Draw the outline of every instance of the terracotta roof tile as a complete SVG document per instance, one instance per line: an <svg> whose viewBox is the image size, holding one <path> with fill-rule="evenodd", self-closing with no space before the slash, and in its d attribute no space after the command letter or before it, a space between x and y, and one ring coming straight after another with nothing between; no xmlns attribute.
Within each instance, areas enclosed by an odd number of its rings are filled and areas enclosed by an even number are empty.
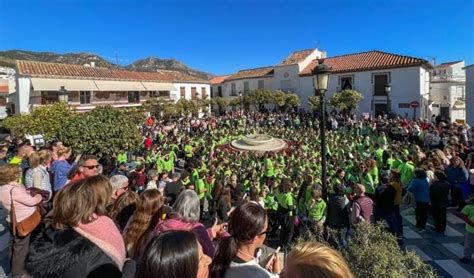
<svg viewBox="0 0 474 278"><path fill-rule="evenodd" d="M146 72L132 71L117 69L113 69L98 67L90 67L77 65L54 63L46 63L44 62L16 60L17 72L21 75L41 77L70 78L93 79L118 80L143 81L173 82L196 82L209 83L209 81L196 78L180 72L164 70L161 70L157 72Z"/></svg>
<svg viewBox="0 0 474 278"><path fill-rule="evenodd" d="M298 63L302 61L309 55L313 52L314 52L314 49L308 49L304 50L296 51L290 54L286 59L282 61L280 65L287 65L294 64Z"/></svg>
<svg viewBox="0 0 474 278"><path fill-rule="evenodd" d="M222 75L224 76L219 76L213 77L210 81L211 85L214 85L223 83L230 75Z"/></svg>
<svg viewBox="0 0 474 278"><path fill-rule="evenodd" d="M393 68L416 66L423 66L427 68L432 68L431 64L424 60L419 58L388 53L380 51L370 51L366 52L337 56L324 59L324 63L331 67L332 72L337 73L363 71ZM300 75L311 75L311 71L317 64L319 60L314 59L307 67L301 71Z"/></svg>
<svg viewBox="0 0 474 278"><path fill-rule="evenodd" d="M262 67L260 68L250 69L238 71L237 73L233 74L227 78L226 77L226 81L228 81L242 79L254 78L265 77L274 73L274 68L272 67Z"/></svg>
<svg viewBox="0 0 474 278"><path fill-rule="evenodd" d="M446 62L435 66L435 68L439 68L448 67L455 64L462 62L462 60L457 60L459 61Z"/></svg>

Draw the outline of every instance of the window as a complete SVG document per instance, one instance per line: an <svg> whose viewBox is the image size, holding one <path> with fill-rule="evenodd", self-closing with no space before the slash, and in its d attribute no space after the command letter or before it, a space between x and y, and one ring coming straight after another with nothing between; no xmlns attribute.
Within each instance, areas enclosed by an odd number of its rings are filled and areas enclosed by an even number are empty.
<svg viewBox="0 0 474 278"><path fill-rule="evenodd" d="M258 89L264 89L264 80L258 80Z"/></svg>
<svg viewBox="0 0 474 278"><path fill-rule="evenodd" d="M249 81L244 81L244 94L248 94L250 92L249 85Z"/></svg>
<svg viewBox="0 0 474 278"><path fill-rule="evenodd" d="M218 86L218 96L221 97L222 97L222 86Z"/></svg>
<svg viewBox="0 0 474 278"><path fill-rule="evenodd" d="M292 91L291 84L291 80L282 80L281 83L281 90L284 91Z"/></svg>
<svg viewBox="0 0 474 278"><path fill-rule="evenodd" d="M235 83L231 83L231 95L234 96L237 94L236 89L236 85Z"/></svg>
<svg viewBox="0 0 474 278"><path fill-rule="evenodd" d="M149 91L149 98L154 98L158 97L157 91Z"/></svg>
<svg viewBox="0 0 474 278"><path fill-rule="evenodd" d="M211 93L211 98L215 97L214 93L215 95L215 93L213 89L214 89L211 85L210 89Z"/></svg>
<svg viewBox="0 0 474 278"><path fill-rule="evenodd" d="M197 91L196 87L191 87L191 98L192 100L196 100L197 98Z"/></svg>
<svg viewBox="0 0 474 278"><path fill-rule="evenodd" d="M159 97L164 98L170 98L170 91L159 91L158 94Z"/></svg>
<svg viewBox="0 0 474 278"><path fill-rule="evenodd" d="M386 86L389 84L388 75L384 74L379 74L381 75L375 75L373 76L374 84L374 95L379 96L386 96L387 94L386 90Z"/></svg>
<svg viewBox="0 0 474 278"><path fill-rule="evenodd" d="M341 90L352 90L353 88L353 76L341 76L339 79L340 86Z"/></svg>
<svg viewBox="0 0 474 278"><path fill-rule="evenodd" d="M180 87L180 98L185 98L185 87Z"/></svg>
<svg viewBox="0 0 474 278"><path fill-rule="evenodd" d="M128 94L128 102L131 103L139 103L140 101L140 96L138 91L129 91Z"/></svg>
<svg viewBox="0 0 474 278"><path fill-rule="evenodd" d="M206 98L207 96L206 87L201 87L201 96L202 98Z"/></svg>
<svg viewBox="0 0 474 278"><path fill-rule="evenodd" d="M80 91L80 104L90 104L91 102L91 91Z"/></svg>

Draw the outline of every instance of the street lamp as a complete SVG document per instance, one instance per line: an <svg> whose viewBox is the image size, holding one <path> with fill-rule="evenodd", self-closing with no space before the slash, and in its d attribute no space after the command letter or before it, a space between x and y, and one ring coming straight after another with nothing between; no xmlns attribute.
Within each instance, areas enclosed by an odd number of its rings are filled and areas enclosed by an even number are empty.
<svg viewBox="0 0 474 278"><path fill-rule="evenodd" d="M61 86L59 90L58 91L58 100L59 102L68 103L68 93L67 88L66 90L64 86Z"/></svg>
<svg viewBox="0 0 474 278"><path fill-rule="evenodd" d="M385 89L385 90L387 97L387 116L389 115L391 108L389 96L391 90L391 86L388 84L386 84Z"/></svg>
<svg viewBox="0 0 474 278"><path fill-rule="evenodd" d="M238 94L240 101L240 105L241 117L243 114L243 95L242 91L239 91Z"/></svg>
<svg viewBox="0 0 474 278"><path fill-rule="evenodd" d="M328 87L329 77L330 73L330 69L325 63L324 65L324 60L321 59L316 67L312 71L313 79L313 83L315 91L315 96L320 96L320 123L321 149L321 166L322 174L321 178L322 186L325 193L328 189L327 182L327 176L326 153L326 138L325 134L326 128L326 121L325 116L326 110L324 97Z"/></svg>

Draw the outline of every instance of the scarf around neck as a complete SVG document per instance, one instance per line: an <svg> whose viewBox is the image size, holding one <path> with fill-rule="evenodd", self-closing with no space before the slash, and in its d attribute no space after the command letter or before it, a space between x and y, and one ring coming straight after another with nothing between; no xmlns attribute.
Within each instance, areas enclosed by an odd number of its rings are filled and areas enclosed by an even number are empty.
<svg viewBox="0 0 474 278"><path fill-rule="evenodd" d="M118 229L113 220L108 217L104 216L95 216L95 221L86 224L80 223L73 229L77 232L89 240L93 243L98 247L115 262L121 271L125 262L126 254L124 242L121 234Z"/></svg>

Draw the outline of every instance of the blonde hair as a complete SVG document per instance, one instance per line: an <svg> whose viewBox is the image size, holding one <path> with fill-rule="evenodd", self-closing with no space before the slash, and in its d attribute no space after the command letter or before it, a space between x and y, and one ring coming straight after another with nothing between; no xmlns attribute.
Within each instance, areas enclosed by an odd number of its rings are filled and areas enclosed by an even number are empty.
<svg viewBox="0 0 474 278"><path fill-rule="evenodd" d="M21 168L17 165L6 164L1 166L0 167L0 186L7 184L14 181L18 181L20 178L22 174Z"/></svg>
<svg viewBox="0 0 474 278"><path fill-rule="evenodd" d="M31 168L35 168L41 165L41 164L45 164L45 162L47 162L51 159L52 155L51 151L47 150L41 150L41 151L31 154L29 158L29 163Z"/></svg>
<svg viewBox="0 0 474 278"><path fill-rule="evenodd" d="M354 277L342 255L337 251L325 245L315 242L309 242L305 243L301 243L294 247L288 256L287 261L290 266L297 272L299 278L319 277L324 278L352 278Z"/></svg>
<svg viewBox="0 0 474 278"><path fill-rule="evenodd" d="M63 156L65 154L67 154L71 152L71 148L61 145L59 146L58 147L56 152L58 157Z"/></svg>

